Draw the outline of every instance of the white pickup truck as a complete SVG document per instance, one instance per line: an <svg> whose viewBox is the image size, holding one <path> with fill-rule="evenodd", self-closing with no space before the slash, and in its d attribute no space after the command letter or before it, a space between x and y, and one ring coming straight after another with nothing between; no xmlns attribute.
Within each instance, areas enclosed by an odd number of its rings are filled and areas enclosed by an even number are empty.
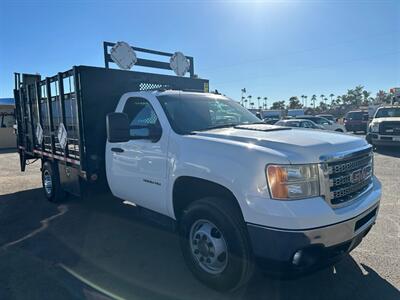
<svg viewBox="0 0 400 300"><path fill-rule="evenodd" d="M123 95L114 113L108 116L108 141L106 147L106 166L108 182L113 195L169 217L178 221L184 256L193 273L201 280L216 288L230 289L247 282L252 272L254 262L262 264L270 271L289 271L315 267L319 263L327 263L357 246L375 221L379 204L381 189L379 182L373 175L373 161L371 149L363 139L348 135L290 128L261 124L258 119L235 102L220 95L174 91L159 92L134 92ZM269 263L274 270L268 268Z"/></svg>
<svg viewBox="0 0 400 300"><path fill-rule="evenodd" d="M356 247L371 228L377 217L381 192L380 184L373 174L373 152L365 140L351 135L267 125L234 101L222 95L200 91L209 83L196 77L190 78L79 66L56 77L40 81L35 75L24 75L16 80L15 94L17 101L18 141L22 170L27 159L41 158L44 194L51 201L58 201L65 191L79 195L85 183L101 182L104 173L112 194L128 203L132 203L176 224L180 236L183 255L190 269L199 280L211 287L220 290L234 290L245 284L251 278L255 266L262 267L266 272L280 274L301 273L332 264ZM40 109L57 104L59 100L62 113L58 116L42 117L53 110ZM196 92L179 89L164 89L159 87L174 83ZM53 81L61 87L58 95L52 95L50 86ZM155 91L142 90L156 81L161 82ZM67 81L61 79L69 78L74 83L66 93ZM26 110L26 105L36 104L37 110ZM61 120L58 126L48 120ZM71 111L63 110L67 104L71 106Z"/></svg>

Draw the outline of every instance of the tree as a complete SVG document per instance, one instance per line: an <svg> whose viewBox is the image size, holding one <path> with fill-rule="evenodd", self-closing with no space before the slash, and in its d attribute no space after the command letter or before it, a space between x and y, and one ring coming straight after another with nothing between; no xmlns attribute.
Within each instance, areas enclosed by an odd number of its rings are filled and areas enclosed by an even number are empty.
<svg viewBox="0 0 400 300"><path fill-rule="evenodd" d="M247 96L249 104L249 105L253 105L251 103L252 96L250 95Z"/></svg>
<svg viewBox="0 0 400 300"><path fill-rule="evenodd" d="M301 95L302 100L303 104L305 103L304 100L306 96L305 95Z"/></svg>
<svg viewBox="0 0 400 300"><path fill-rule="evenodd" d="M320 97L322 101L324 101L325 95L323 94L321 94Z"/></svg>
<svg viewBox="0 0 400 300"><path fill-rule="evenodd" d="M366 105L365 106L369 105L370 99L370 97L371 93L365 90L363 90L362 93L363 98L362 103L362 105Z"/></svg>
<svg viewBox="0 0 400 300"><path fill-rule="evenodd" d="M267 103L268 97L265 97L263 98L264 102L264 108L267 109Z"/></svg>
<svg viewBox="0 0 400 300"><path fill-rule="evenodd" d="M329 96L331 100L331 105L333 102L333 97L335 96L332 92Z"/></svg>
<svg viewBox="0 0 400 300"><path fill-rule="evenodd" d="M325 102L322 101L319 103L319 107L317 108L319 112L323 112L327 111L327 106Z"/></svg>
<svg viewBox="0 0 400 300"><path fill-rule="evenodd" d="M300 102L297 96L292 96L291 98L290 96L289 102L288 109L293 109L302 108L303 106Z"/></svg>
<svg viewBox="0 0 400 300"><path fill-rule="evenodd" d="M272 109L281 109L281 110L285 109L285 101L275 101L277 102L273 102L271 108Z"/></svg>
<svg viewBox="0 0 400 300"><path fill-rule="evenodd" d="M305 102L304 105L305 103L304 107L307 107L307 100L308 96L306 94L304 97L305 101Z"/></svg>
<svg viewBox="0 0 400 300"><path fill-rule="evenodd" d="M381 90L380 89L376 95L375 102L378 103L391 103L392 99L393 96L391 94L384 92L386 91Z"/></svg>
<svg viewBox="0 0 400 300"><path fill-rule="evenodd" d="M258 109L261 109L260 103L261 97L259 97L261 96L257 97L258 103Z"/></svg>
<svg viewBox="0 0 400 300"><path fill-rule="evenodd" d="M313 103L313 107L315 110L315 105L317 97L314 93L311 98L311 102Z"/></svg>

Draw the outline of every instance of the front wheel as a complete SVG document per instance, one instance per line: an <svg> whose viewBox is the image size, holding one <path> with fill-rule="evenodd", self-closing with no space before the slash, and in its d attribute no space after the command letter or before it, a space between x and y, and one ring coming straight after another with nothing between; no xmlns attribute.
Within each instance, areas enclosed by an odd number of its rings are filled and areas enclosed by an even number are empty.
<svg viewBox="0 0 400 300"><path fill-rule="evenodd" d="M235 205L224 199L209 197L193 202L184 213L180 221L179 228L181 239L181 246L184 258L193 274L202 282L210 287L221 291L234 290L247 283L252 276L254 268L251 250L246 228L242 217Z"/></svg>
<svg viewBox="0 0 400 300"><path fill-rule="evenodd" d="M344 131L341 129L337 129L334 131L343 133Z"/></svg>

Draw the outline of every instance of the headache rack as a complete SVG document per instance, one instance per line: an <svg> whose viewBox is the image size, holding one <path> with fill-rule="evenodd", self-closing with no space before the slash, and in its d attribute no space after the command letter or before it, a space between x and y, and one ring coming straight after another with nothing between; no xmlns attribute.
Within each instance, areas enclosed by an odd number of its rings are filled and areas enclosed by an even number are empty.
<svg viewBox="0 0 400 300"><path fill-rule="evenodd" d="M20 155L21 168L24 172L27 159L44 158L51 160L59 160L66 167L73 167L79 176L86 179L104 169L104 151L106 138L105 119L107 113L114 111L119 100L124 93L129 92L172 89L177 90L200 92L208 92L208 80L198 78L194 75L193 58L187 57L191 63L188 77L133 71L128 71L110 68L111 59L108 50L115 44L104 41L105 68L86 66L75 66L71 69L51 77L42 78L40 74L25 74L15 73L15 83L14 96L16 103L17 133L17 142ZM171 70L167 62L138 58L136 65L143 67ZM134 47L134 51L169 57L174 54ZM58 138L58 133L61 123L65 127L66 135L66 146L62 147Z"/></svg>

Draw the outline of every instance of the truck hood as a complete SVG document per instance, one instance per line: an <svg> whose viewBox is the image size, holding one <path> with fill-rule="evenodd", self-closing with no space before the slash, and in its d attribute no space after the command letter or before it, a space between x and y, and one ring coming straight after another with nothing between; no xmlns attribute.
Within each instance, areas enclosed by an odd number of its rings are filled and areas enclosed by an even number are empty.
<svg viewBox="0 0 400 300"><path fill-rule="evenodd" d="M321 161L320 156L357 149L367 145L366 139L347 134L326 131L322 130L304 129L297 129L271 125L243 125L232 128L215 129L207 131L197 132L195 137L212 139L223 142L227 140L245 144L246 148L251 144L263 147L267 150L271 150L276 151L287 157L291 163L315 163Z"/></svg>

